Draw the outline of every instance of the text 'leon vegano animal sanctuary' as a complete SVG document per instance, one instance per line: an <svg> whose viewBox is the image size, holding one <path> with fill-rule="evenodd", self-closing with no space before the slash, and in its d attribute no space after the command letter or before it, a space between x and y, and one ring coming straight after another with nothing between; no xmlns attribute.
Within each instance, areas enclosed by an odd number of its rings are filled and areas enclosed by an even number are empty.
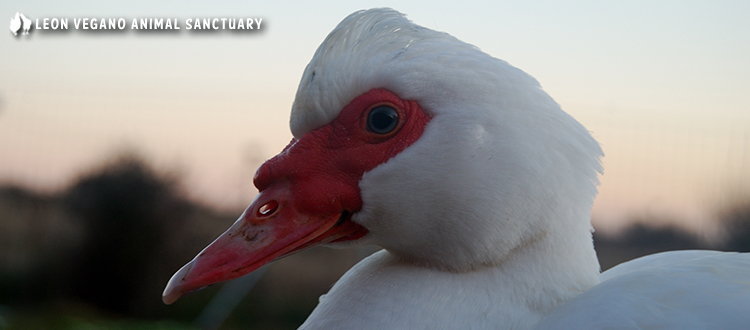
<svg viewBox="0 0 750 330"><path fill-rule="evenodd" d="M71 27L76 30L123 30L127 29L136 30L179 30L183 29L190 30L260 30L263 18L223 18L189 18L185 19L181 22L178 18L135 18L131 19L121 18L35 18L34 29L39 30L67 30Z"/></svg>

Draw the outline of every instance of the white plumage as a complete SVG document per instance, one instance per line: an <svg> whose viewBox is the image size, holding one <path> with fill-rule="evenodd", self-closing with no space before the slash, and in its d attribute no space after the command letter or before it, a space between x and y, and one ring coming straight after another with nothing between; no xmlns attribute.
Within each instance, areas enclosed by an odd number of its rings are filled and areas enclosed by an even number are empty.
<svg viewBox="0 0 750 330"><path fill-rule="evenodd" d="M407 99L416 99L434 117L421 139L387 163L365 174L360 185L365 206L353 219L371 231L367 241L386 248L353 268L331 289L301 329L531 329L549 314L539 329L687 329L694 328L717 329L720 324L731 330L750 326L750 259L747 255L710 252L686 252L662 254L626 263L601 275L607 281L599 285L599 267L592 244L589 212L596 190L601 149L582 126L560 109L531 76L446 34L419 27L391 10L370 10L349 15L324 41L305 71L292 111L291 128L297 137L332 120L349 100L371 88L384 87Z"/></svg>
<svg viewBox="0 0 750 330"><path fill-rule="evenodd" d="M697 251L661 254L629 262L600 275L591 235L590 212L600 171L601 148L584 127L560 109L531 76L447 34L417 26L389 8L355 12L339 24L318 49L304 73L292 108L291 129L297 140L334 120L342 109L357 96L376 88L386 89L406 100L416 100L431 118L419 139L400 153L362 175L358 185L363 205L350 219L368 230L367 236L340 245L375 244L385 248L356 265L338 281L300 329L627 329L750 328L750 259L748 255ZM176 274L164 294L172 302L182 279L190 277L192 263Z"/></svg>
<svg viewBox="0 0 750 330"><path fill-rule="evenodd" d="M747 329L750 325L750 272L750 259L746 254L709 251L677 251L651 255L621 264L601 274L601 283L556 309L536 328L540 330L553 329Z"/></svg>

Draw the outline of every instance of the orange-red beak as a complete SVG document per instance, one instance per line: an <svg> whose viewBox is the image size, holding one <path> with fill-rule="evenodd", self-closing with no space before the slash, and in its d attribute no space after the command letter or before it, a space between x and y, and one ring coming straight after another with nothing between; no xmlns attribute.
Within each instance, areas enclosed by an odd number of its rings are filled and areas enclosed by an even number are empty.
<svg viewBox="0 0 750 330"><path fill-rule="evenodd" d="M365 234L366 229L348 220L350 214L345 211L333 214L306 214L295 209L295 203L291 202L291 191L287 185L282 182L260 193L237 221L224 233L171 277L163 294L163 301L167 304L171 304L184 295L215 283L230 280L247 274L274 260L317 245L328 243L341 238L356 239Z"/></svg>

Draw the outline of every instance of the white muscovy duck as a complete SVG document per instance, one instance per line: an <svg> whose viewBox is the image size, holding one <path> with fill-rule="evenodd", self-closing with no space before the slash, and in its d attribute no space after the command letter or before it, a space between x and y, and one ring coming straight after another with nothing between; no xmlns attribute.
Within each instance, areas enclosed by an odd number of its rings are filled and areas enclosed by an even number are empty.
<svg viewBox="0 0 750 330"><path fill-rule="evenodd" d="M244 275L273 260L319 244L342 245L375 244L384 248L349 270L327 294L300 329L485 329L718 328L722 326L734 329L750 327L750 258L745 254L692 251L660 254L626 263L601 274L591 237L590 210L601 170L601 148L582 125L560 109L531 76L447 34L417 26L392 9L376 9L354 13L342 21L324 41L305 70L292 109L291 128L295 138L280 154L264 163L255 175L255 183L260 193L235 224L172 277L162 297L167 304L195 289Z"/></svg>

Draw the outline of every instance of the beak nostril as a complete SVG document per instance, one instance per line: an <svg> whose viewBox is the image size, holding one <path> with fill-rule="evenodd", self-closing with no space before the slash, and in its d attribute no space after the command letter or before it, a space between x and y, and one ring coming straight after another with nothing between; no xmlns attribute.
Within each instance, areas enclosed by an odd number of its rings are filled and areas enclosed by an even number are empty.
<svg viewBox="0 0 750 330"><path fill-rule="evenodd" d="M276 200L272 200L259 207L257 213L257 217L261 218L262 217L268 217L274 214L278 209L279 204Z"/></svg>

